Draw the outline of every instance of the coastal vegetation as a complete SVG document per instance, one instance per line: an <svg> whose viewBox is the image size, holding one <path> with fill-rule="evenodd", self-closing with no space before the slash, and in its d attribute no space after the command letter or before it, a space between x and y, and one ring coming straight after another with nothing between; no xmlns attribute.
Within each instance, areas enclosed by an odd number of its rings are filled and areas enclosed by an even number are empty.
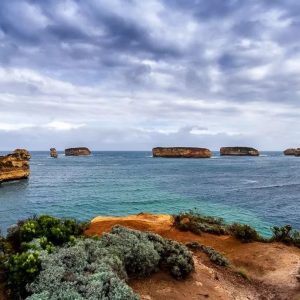
<svg viewBox="0 0 300 300"><path fill-rule="evenodd" d="M191 242L186 244L186 246L192 250L195 250L200 251L204 253L209 257L210 261L217 265L225 267L228 267L230 264L227 258L225 258L223 254L220 253L213 248L208 246L206 246L197 242Z"/></svg>
<svg viewBox="0 0 300 300"><path fill-rule="evenodd" d="M292 245L300 248L300 231L292 228L292 225L285 225L281 227L275 226L271 228L272 232L272 236L270 238L266 238L260 235L254 228L247 224L234 223L232 224L226 224L222 218L203 215L196 210L191 210L179 213L173 216L174 222L173 224L175 228L184 231L189 231L193 233L201 235L201 233L209 233L219 235L231 235L242 242L246 243L258 241L259 242L281 242L288 245Z"/></svg>
<svg viewBox="0 0 300 300"><path fill-rule="evenodd" d="M178 229L185 231L190 231L196 234L200 234L203 232L215 234L222 235L227 233L227 226L222 218L207 216L201 214L195 210L190 210L186 212L182 212L178 214L173 216L174 218L174 226Z"/></svg>
<svg viewBox="0 0 300 300"><path fill-rule="evenodd" d="M175 241L165 239L156 234L134 230L119 226L113 227L110 233L103 234L100 238L88 238L83 235L84 231L87 227L87 223L81 223L71 219L60 219L49 216L40 216L21 221L13 228L9 232L6 238L0 237L0 253L1 271L10 297L18 299L108 299L140 299L127 284L128 278L143 277L162 269L168 272L176 279L183 279L193 271L194 267L192 255L185 246Z"/></svg>

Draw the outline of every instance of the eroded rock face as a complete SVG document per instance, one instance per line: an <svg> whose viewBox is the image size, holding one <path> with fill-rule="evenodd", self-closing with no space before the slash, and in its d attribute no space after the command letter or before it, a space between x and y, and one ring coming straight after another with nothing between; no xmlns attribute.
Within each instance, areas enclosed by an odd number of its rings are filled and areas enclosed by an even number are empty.
<svg viewBox="0 0 300 300"><path fill-rule="evenodd" d="M91 152L88 148L84 147L78 147L76 148L71 148L65 149L65 155L68 156L83 156L90 155L91 153Z"/></svg>
<svg viewBox="0 0 300 300"><path fill-rule="evenodd" d="M210 150L205 148L184 147L157 147L152 149L153 158L154 157L158 157L175 158L210 158L212 154Z"/></svg>
<svg viewBox="0 0 300 300"><path fill-rule="evenodd" d="M57 150L55 148L51 148L50 151L50 156L54 158L57 158L58 156Z"/></svg>
<svg viewBox="0 0 300 300"><path fill-rule="evenodd" d="M0 182L10 181L24 179L29 177L30 173L29 161L31 157L30 153L27 150L23 149L17 149L11 154L9 154L5 156L0 156Z"/></svg>
<svg viewBox="0 0 300 300"><path fill-rule="evenodd" d="M284 151L284 155L300 156L300 148L289 148Z"/></svg>
<svg viewBox="0 0 300 300"><path fill-rule="evenodd" d="M221 147L220 150L220 155L237 156L259 156L259 152L257 149L249 147Z"/></svg>

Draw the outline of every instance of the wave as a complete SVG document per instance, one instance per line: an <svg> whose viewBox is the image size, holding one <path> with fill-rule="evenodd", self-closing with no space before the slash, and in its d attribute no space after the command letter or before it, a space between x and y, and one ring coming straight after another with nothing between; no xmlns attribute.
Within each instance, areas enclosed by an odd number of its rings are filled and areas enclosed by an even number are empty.
<svg viewBox="0 0 300 300"><path fill-rule="evenodd" d="M268 185L264 186L254 187L251 189L265 189L276 188L287 187L300 186L300 183L288 183L286 184L280 184Z"/></svg>
<svg viewBox="0 0 300 300"><path fill-rule="evenodd" d="M248 183L253 184L251 183L256 183L259 181L255 180L243 180L243 183L248 184Z"/></svg>

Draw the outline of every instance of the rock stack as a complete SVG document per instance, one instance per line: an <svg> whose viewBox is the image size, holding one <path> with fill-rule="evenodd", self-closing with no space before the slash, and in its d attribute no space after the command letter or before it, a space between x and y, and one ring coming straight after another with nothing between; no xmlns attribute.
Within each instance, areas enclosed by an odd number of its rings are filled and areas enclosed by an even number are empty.
<svg viewBox="0 0 300 300"><path fill-rule="evenodd" d="M51 148L50 151L50 156L54 158L57 158L58 156L57 150L55 148Z"/></svg>
<svg viewBox="0 0 300 300"><path fill-rule="evenodd" d="M157 147L152 149L153 158L154 157L177 158L210 158L212 154L210 150L205 148L185 147Z"/></svg>
<svg viewBox="0 0 300 300"><path fill-rule="evenodd" d="M29 177L30 173L29 161L31 157L31 156L27 150L23 149L16 149L14 152L5 156L0 156L0 182L10 181L24 179Z"/></svg>
<svg viewBox="0 0 300 300"><path fill-rule="evenodd" d="M79 147L75 148L71 148L65 149L65 155L68 156L86 156L91 154L91 152L88 148L84 147Z"/></svg>
<svg viewBox="0 0 300 300"><path fill-rule="evenodd" d="M300 148L290 148L286 149L284 152L283 151L284 155L295 156L300 156Z"/></svg>
<svg viewBox="0 0 300 300"><path fill-rule="evenodd" d="M259 156L259 152L257 149L249 147L221 147L220 150L220 155L223 156Z"/></svg>

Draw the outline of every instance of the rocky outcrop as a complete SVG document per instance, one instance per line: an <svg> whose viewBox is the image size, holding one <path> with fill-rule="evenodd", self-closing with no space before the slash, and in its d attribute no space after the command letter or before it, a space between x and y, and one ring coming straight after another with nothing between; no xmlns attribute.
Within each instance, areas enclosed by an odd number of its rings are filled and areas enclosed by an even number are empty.
<svg viewBox="0 0 300 300"><path fill-rule="evenodd" d="M68 156L83 156L90 155L91 153L91 152L88 148L84 147L78 147L76 148L71 148L65 149L65 155Z"/></svg>
<svg viewBox="0 0 300 300"><path fill-rule="evenodd" d="M29 161L31 157L28 151L24 149L17 149L11 154L9 154L5 156L0 156L0 182L10 181L24 179L29 177L30 173Z"/></svg>
<svg viewBox="0 0 300 300"><path fill-rule="evenodd" d="M210 158L212 154L210 150L205 148L185 147L157 147L152 149L153 158L154 157L177 158Z"/></svg>
<svg viewBox="0 0 300 300"><path fill-rule="evenodd" d="M221 147L220 150L220 155L225 156L225 155L232 156L259 156L259 152L257 149L249 147Z"/></svg>
<svg viewBox="0 0 300 300"><path fill-rule="evenodd" d="M50 156L54 158L57 158L58 156L57 150L55 148L51 148L50 151Z"/></svg>
<svg viewBox="0 0 300 300"><path fill-rule="evenodd" d="M296 156L300 156L300 148L289 148L284 151L284 155Z"/></svg>

